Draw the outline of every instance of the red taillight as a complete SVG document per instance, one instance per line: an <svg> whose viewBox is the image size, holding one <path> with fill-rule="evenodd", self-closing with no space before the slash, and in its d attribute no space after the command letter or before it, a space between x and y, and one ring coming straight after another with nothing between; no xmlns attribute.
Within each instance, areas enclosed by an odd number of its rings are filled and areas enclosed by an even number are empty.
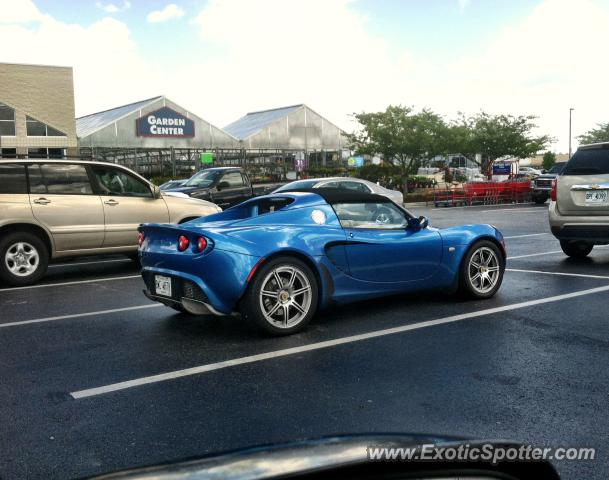
<svg viewBox="0 0 609 480"><path fill-rule="evenodd" d="M145 236L143 232L139 232L138 239L138 244L140 247L143 243L145 238Z"/></svg>
<svg viewBox="0 0 609 480"><path fill-rule="evenodd" d="M551 192L550 197L552 201L556 201L557 199L557 179L553 179L552 181Z"/></svg>
<svg viewBox="0 0 609 480"><path fill-rule="evenodd" d="M205 250L207 246L207 240L203 237L198 237L196 247L198 252L201 252Z"/></svg>
<svg viewBox="0 0 609 480"><path fill-rule="evenodd" d="M178 240L178 250L180 251L184 251L188 248L190 243L188 238L186 236L182 235L181 235Z"/></svg>

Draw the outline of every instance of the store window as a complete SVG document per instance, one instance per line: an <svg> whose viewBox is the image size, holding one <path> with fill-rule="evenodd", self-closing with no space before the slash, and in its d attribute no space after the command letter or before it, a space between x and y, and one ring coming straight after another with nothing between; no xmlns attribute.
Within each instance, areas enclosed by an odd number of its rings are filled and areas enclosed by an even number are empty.
<svg viewBox="0 0 609 480"><path fill-rule="evenodd" d="M10 107L0 102L0 136L15 136L15 111Z"/></svg>
<svg viewBox="0 0 609 480"><path fill-rule="evenodd" d="M0 158L17 158L17 153L16 148L4 148L0 149Z"/></svg>
<svg viewBox="0 0 609 480"><path fill-rule="evenodd" d="M66 136L66 134L50 126L31 117L26 116L26 130L28 136Z"/></svg>
<svg viewBox="0 0 609 480"><path fill-rule="evenodd" d="M59 148L28 148L28 158L42 158L61 159L65 158L65 149Z"/></svg>

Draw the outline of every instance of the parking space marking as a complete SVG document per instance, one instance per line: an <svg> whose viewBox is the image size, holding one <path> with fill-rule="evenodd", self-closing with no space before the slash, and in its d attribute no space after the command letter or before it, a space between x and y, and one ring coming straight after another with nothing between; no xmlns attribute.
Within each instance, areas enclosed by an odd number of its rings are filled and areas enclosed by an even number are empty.
<svg viewBox="0 0 609 480"><path fill-rule="evenodd" d="M531 212L540 211L547 212L547 208L539 207L535 208L508 208L492 210L482 210L479 212L484 213L485 213L501 211L508 212L506 211L523 212Z"/></svg>
<svg viewBox="0 0 609 480"><path fill-rule="evenodd" d="M130 380L93 388L76 391L69 393L75 399L81 399L106 394L113 392L199 374L208 372L267 360L356 342L405 332L484 316L583 296L609 291L609 285L590 289L497 307L406 325L325 341L274 351L198 366Z"/></svg>
<svg viewBox="0 0 609 480"><path fill-rule="evenodd" d="M561 250L557 250L553 251L537 253L521 255L507 257L507 260L510 260L524 258L539 256L548 255L559 253L563 253L563 251ZM598 245L594 247L596 249L609 248L609 245Z"/></svg>
<svg viewBox="0 0 609 480"><path fill-rule="evenodd" d="M521 235L507 236L503 238L505 239L513 239L529 237L542 236L546 235L550 235L550 233L537 233L533 234L525 234Z"/></svg>
<svg viewBox="0 0 609 480"><path fill-rule="evenodd" d="M103 260L91 262L66 263L58 264L53 264L49 265L49 268L60 267L78 266L89 265L93 265L107 263L130 262L133 260L126 258L124 259L119 259Z"/></svg>
<svg viewBox="0 0 609 480"><path fill-rule="evenodd" d="M4 288L0 289L0 292L8 292L22 290L27 289L31 289L51 287L74 285L81 284L104 282L137 278L141 278L141 275L133 275L117 277L113 277L93 279L76 281L64 282L59 283L43 284L33 285L20 287Z"/></svg>
<svg viewBox="0 0 609 480"><path fill-rule="evenodd" d="M81 313L50 317L35 319L5 323L0 323L0 328L4 328L40 323L56 321L77 318L89 317L99 315L104 315L113 313L117 313L150 308L154 308L163 306L162 304L154 303L155 304L150 304L128 307L119 308L92 312Z"/></svg>
<svg viewBox="0 0 609 480"><path fill-rule="evenodd" d="M516 269L506 268L506 271L510 272L523 273L528 273L541 274L563 276L568 276L585 278L602 279L609 279L609 276L594 275L588 274L582 274L562 272L555 272L535 270Z"/></svg>

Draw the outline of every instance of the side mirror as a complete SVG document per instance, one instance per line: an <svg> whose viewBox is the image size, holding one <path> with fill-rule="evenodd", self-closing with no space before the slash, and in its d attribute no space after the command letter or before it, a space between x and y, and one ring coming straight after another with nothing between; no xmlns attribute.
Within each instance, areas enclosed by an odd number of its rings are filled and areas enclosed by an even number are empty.
<svg viewBox="0 0 609 480"><path fill-rule="evenodd" d="M428 218L424 216L421 216L417 218L414 217L409 219L408 222L408 228L409 228L415 231L419 231L419 230L427 228L429 224L429 222Z"/></svg>
<svg viewBox="0 0 609 480"><path fill-rule="evenodd" d="M156 185L152 185L151 189L153 197L153 198L158 199L162 197L162 193L160 187Z"/></svg>
<svg viewBox="0 0 609 480"><path fill-rule="evenodd" d="M226 188L230 187L230 184L226 181L222 181L218 183L217 187L216 187L218 191L219 191Z"/></svg>

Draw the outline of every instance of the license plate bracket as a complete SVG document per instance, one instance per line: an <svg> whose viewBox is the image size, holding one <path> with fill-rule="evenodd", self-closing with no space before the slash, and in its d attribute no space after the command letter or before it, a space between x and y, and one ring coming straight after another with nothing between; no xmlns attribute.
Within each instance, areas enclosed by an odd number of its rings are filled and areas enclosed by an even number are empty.
<svg viewBox="0 0 609 480"><path fill-rule="evenodd" d="M172 297L172 289L171 278L166 276L159 275L155 275L154 279L155 281L155 294L168 297Z"/></svg>
<svg viewBox="0 0 609 480"><path fill-rule="evenodd" d="M594 190L585 192L585 203L599 204L608 203L609 197L609 190Z"/></svg>

